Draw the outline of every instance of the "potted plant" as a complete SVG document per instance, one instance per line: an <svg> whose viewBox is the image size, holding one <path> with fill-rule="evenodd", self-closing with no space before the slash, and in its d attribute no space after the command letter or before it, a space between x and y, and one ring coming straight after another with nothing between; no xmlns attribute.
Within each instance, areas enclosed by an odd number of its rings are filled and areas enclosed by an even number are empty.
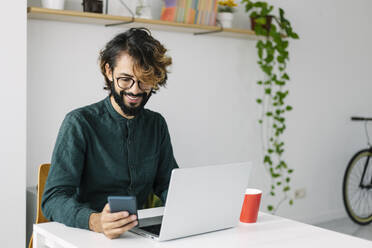
<svg viewBox="0 0 372 248"><path fill-rule="evenodd" d="M238 5L233 1L235 0L226 0L224 1L218 1L218 9L217 20L221 23L222 27L226 28L230 28L232 27L233 13L235 11L235 7Z"/></svg>
<svg viewBox="0 0 372 248"><path fill-rule="evenodd" d="M287 201L291 206L293 203L293 197L289 194L291 189L290 184L293 171L287 164L283 157L285 149L285 145L282 137L286 128L286 121L285 114L293 109L285 102L290 90L287 88L290 77L286 71L289 58L289 39L299 39L299 36L294 32L290 22L285 16L285 11L281 8L278 9L278 14L274 15L274 6L270 5L264 1L241 0L245 7L245 11L250 15L252 27L256 34L263 38L258 40L256 45L258 56L258 64L264 75L264 79L257 82L258 86L262 89L262 96L256 99L257 103L261 106L262 114L259 120L261 128L261 132L263 152L263 163L270 177L271 181L269 195L273 197L267 207L268 211L275 213L281 204Z"/></svg>

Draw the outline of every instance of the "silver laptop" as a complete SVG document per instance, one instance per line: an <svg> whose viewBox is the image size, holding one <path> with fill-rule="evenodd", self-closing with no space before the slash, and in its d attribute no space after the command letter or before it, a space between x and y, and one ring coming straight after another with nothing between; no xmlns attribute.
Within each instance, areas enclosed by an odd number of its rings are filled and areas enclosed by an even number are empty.
<svg viewBox="0 0 372 248"><path fill-rule="evenodd" d="M184 237L228 228L236 226L238 223L245 192L248 182L251 166L250 162L239 163L190 168L182 168L173 170L172 173L165 207L161 208L145 210L140 210L138 214L139 220L139 225L135 228L131 229L131 232L160 241L175 239Z"/></svg>

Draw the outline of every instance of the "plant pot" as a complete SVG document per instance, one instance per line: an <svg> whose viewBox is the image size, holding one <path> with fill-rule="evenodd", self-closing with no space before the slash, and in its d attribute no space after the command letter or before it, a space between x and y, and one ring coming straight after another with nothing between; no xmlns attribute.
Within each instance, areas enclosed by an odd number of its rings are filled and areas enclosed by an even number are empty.
<svg viewBox="0 0 372 248"><path fill-rule="evenodd" d="M263 28L267 30L269 33L271 25L273 17L274 16L269 15L267 16L266 17L266 23L264 26L263 24ZM256 18L250 17L251 23L251 29L254 30L255 30L256 22Z"/></svg>
<svg viewBox="0 0 372 248"><path fill-rule="evenodd" d="M58 9L63 10L64 8L65 0L42 0L41 3L43 8L56 9Z"/></svg>
<svg viewBox="0 0 372 248"><path fill-rule="evenodd" d="M83 11L85 12L102 13L103 13L103 1L101 0L83 0L82 4L83 6Z"/></svg>
<svg viewBox="0 0 372 248"><path fill-rule="evenodd" d="M232 26L233 17L233 13L227 12L219 12L217 15L217 19L221 24L223 28L231 28Z"/></svg>

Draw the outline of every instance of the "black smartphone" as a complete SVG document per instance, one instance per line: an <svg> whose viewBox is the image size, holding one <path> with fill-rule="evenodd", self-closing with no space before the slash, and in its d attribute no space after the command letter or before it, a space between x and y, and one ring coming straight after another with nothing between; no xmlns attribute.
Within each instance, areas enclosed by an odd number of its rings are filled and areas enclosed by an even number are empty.
<svg viewBox="0 0 372 248"><path fill-rule="evenodd" d="M136 215L138 218L137 211L137 204L136 197L134 196L108 196L108 202L110 207L111 213L113 213L123 211L128 211L130 215Z"/></svg>

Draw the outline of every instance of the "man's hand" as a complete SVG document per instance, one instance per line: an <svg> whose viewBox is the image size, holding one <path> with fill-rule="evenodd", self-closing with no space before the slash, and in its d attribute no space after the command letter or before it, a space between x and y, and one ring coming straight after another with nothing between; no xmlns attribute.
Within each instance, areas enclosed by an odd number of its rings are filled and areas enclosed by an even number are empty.
<svg viewBox="0 0 372 248"><path fill-rule="evenodd" d="M114 213L110 212L109 204L106 204L104 208L101 213L94 213L90 215L89 222L89 226L90 230L97 232L103 232L106 237L113 239L119 237L120 235L136 226L138 223L136 215L129 215L129 213L125 211Z"/></svg>

